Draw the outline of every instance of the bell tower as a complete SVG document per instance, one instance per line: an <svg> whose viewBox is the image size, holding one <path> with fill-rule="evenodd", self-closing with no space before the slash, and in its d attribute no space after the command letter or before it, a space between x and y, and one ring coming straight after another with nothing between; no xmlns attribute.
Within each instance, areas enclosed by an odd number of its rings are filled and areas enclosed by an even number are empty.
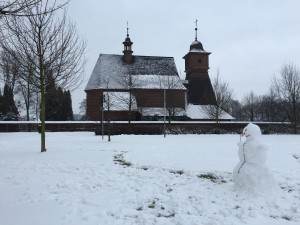
<svg viewBox="0 0 300 225"><path fill-rule="evenodd" d="M129 36L129 32L128 23L127 21L127 26L126 31L127 29L127 34L124 42L123 43L124 47L123 54L123 61L128 64L134 63L133 62L133 57L132 52L133 54L132 47L133 42L131 42L131 40Z"/></svg>
<svg viewBox="0 0 300 225"><path fill-rule="evenodd" d="M183 57L185 61L185 69L187 85L188 103L196 105L215 105L216 103L215 95L213 89L209 76L208 72L209 68L209 56L211 53L204 50L202 43L198 41L198 37L197 31L198 33L197 19L195 22L195 40L191 43L189 52Z"/></svg>

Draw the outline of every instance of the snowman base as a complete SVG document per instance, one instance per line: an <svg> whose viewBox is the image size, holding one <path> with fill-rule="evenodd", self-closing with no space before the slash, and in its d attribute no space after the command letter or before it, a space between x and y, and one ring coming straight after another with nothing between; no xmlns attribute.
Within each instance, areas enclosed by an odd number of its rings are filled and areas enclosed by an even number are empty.
<svg viewBox="0 0 300 225"><path fill-rule="evenodd" d="M268 169L266 167L251 163L241 163L241 164L236 167L238 168L235 168L234 175L233 179L235 184L235 189L240 191L247 192L255 194L261 194L270 193L272 190L274 186L274 180Z"/></svg>

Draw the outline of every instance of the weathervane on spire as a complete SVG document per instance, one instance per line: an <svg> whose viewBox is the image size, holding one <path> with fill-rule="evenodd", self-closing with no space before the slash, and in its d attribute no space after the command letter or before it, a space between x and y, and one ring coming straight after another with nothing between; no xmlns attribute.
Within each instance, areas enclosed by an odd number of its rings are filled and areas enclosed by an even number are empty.
<svg viewBox="0 0 300 225"><path fill-rule="evenodd" d="M195 23L195 39L197 42L197 37L198 25L198 21L196 18Z"/></svg>
<svg viewBox="0 0 300 225"><path fill-rule="evenodd" d="M129 33L128 20L126 23L127 37L129 37Z"/></svg>

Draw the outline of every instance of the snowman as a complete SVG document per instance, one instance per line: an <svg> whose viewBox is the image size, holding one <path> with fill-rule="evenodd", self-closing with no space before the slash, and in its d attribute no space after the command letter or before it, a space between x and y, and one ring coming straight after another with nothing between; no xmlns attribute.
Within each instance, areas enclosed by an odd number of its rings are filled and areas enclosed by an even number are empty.
<svg viewBox="0 0 300 225"><path fill-rule="evenodd" d="M260 128L256 125L251 123L245 127L243 131L242 136L243 137L238 145L239 149L238 151L239 161L233 172L233 179L236 189L254 194L258 194L271 193L275 185L274 179L265 164L266 162L266 153L267 149L265 145L261 142L261 136L262 136Z"/></svg>

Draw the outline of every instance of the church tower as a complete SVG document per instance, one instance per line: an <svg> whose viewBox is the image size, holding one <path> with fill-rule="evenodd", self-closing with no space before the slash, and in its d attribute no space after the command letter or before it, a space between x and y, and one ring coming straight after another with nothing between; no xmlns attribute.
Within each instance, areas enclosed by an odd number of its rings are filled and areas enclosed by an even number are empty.
<svg viewBox="0 0 300 225"><path fill-rule="evenodd" d="M128 64L134 63L133 62L133 55L132 46L133 42L131 42L131 40L129 36L129 32L128 23L127 24L127 34L124 42L123 43L124 47L123 54L123 61Z"/></svg>
<svg viewBox="0 0 300 225"><path fill-rule="evenodd" d="M197 23L196 19L195 34L195 40L191 43L189 52L183 57L185 61L185 67L187 86L187 94L188 100L187 98L189 104L200 105L215 105L216 103L215 95L213 89L209 76L208 72L209 68L209 58L210 52L205 51L201 42L197 40L197 29L198 31Z"/></svg>

